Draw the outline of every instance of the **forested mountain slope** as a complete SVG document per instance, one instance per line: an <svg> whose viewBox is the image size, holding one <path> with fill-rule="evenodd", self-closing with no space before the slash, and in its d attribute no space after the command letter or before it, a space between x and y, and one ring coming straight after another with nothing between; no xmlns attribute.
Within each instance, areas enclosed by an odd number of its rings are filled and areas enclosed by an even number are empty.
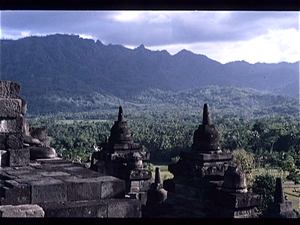
<svg viewBox="0 0 300 225"><path fill-rule="evenodd" d="M30 113L35 114L42 114L62 112L75 112L105 109L109 109L117 105L129 103L136 107L142 104L154 105L160 102L178 107L185 105L195 105L195 101L201 105L202 91L207 90L211 92L210 97L206 98L207 103L213 102L221 109L221 105L236 105L239 100L239 105L248 104L246 108L252 104L259 108L264 107L275 107L267 103L272 102L276 105L297 105L297 101L288 98L262 94L251 90L243 91L236 88L250 88L272 94L279 94L299 98L299 63L290 63L266 64L262 63L250 64L245 61L222 64L203 55L198 55L186 50L181 51L174 55L170 55L167 51L150 51L142 45L133 50L117 45L105 45L98 41L83 39L76 35L67 35L57 34L44 37L29 37L16 40L1 40L1 80L9 80L21 83L21 96L28 101ZM208 84L225 88L204 89ZM143 102L147 98L151 98L151 101ZM260 101L253 97L259 95ZM161 96L167 96L164 101ZM229 93L231 89L236 91Z"/></svg>

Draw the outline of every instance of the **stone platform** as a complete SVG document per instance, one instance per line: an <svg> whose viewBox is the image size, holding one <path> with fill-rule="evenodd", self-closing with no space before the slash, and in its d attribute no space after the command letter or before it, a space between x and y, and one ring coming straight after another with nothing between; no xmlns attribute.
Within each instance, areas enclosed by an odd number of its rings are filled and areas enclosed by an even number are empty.
<svg viewBox="0 0 300 225"><path fill-rule="evenodd" d="M44 217L101 217L105 218L118 217L141 217L141 205L139 201L134 199L125 199L125 181L114 177L105 175L85 168L81 164L77 164L60 158L54 158L52 159L43 159L31 161L28 166L14 167L4 167L0 168L0 176L1 180L0 189L0 211L5 209L9 206L10 208L15 210L19 207L31 204L40 206L44 211Z"/></svg>

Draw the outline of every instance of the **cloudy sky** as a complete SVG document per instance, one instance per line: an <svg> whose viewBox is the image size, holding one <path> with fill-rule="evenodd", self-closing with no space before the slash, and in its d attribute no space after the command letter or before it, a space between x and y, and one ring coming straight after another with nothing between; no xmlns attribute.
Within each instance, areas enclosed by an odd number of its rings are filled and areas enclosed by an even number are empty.
<svg viewBox="0 0 300 225"><path fill-rule="evenodd" d="M16 39L33 35L43 36L56 33L71 34L77 34L84 38L99 40L104 44L118 44L133 49L142 44L150 50L167 50L172 56L184 48L198 54L203 54L222 63L226 63L231 61L244 60L250 63L262 62L275 63L283 61L290 62L300 61L300 52L299 11L269 11L265 12L259 11L146 11L1 11L1 26L0 33L1 39Z"/></svg>

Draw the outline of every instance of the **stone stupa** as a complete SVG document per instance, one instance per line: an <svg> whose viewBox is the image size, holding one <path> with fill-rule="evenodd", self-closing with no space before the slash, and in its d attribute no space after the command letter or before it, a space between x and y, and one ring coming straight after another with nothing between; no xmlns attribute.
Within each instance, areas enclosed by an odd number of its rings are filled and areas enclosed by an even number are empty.
<svg viewBox="0 0 300 225"><path fill-rule="evenodd" d="M232 159L232 155L229 153L223 153L219 141L219 134L215 126L211 122L209 108L208 104L204 104L203 117L202 123L194 133L193 143L191 151L187 152L181 152L179 156L180 156L180 160L175 164L169 165L169 171L174 174L175 177L198 178L200 179L205 178L216 180L223 180L225 170L227 169L228 163L230 163Z"/></svg>
<svg viewBox="0 0 300 225"><path fill-rule="evenodd" d="M164 187L168 192L168 197L165 202L169 204L171 208L176 209L177 212L182 212L182 217L207 217L211 213L212 207L212 198L216 189L220 189L224 179L224 174L228 166L232 160L232 154L228 153L223 153L219 141L219 134L215 126L211 124L211 122L208 104L204 104L203 116L203 120L194 134L193 143L190 152L182 152L179 154L180 158L177 163L169 165L168 170L174 175L174 179L164 180Z"/></svg>
<svg viewBox="0 0 300 225"><path fill-rule="evenodd" d="M150 159L150 154L141 150L142 148L141 144L134 142L129 127L124 119L124 114L123 107L119 106L118 120L114 122L110 136L101 146L103 150L93 153L92 160L95 164L91 166L93 170L125 180L126 184L126 193L128 196L140 199L145 205L147 198L147 192L154 181L152 177L152 173L148 170L146 161Z"/></svg>
<svg viewBox="0 0 300 225"><path fill-rule="evenodd" d="M256 207L260 206L262 201L262 197L254 193L249 193L247 189L246 176L241 166L229 166L227 170L225 171L224 180L221 190L216 191L213 197L213 205L212 216L216 218L258 218Z"/></svg>
<svg viewBox="0 0 300 225"><path fill-rule="evenodd" d="M274 196L274 202L273 202L269 204L267 209L264 213L263 217L268 218L297 218L297 216L295 212L293 210L293 203L289 201L285 201L281 178L276 178L276 184Z"/></svg>

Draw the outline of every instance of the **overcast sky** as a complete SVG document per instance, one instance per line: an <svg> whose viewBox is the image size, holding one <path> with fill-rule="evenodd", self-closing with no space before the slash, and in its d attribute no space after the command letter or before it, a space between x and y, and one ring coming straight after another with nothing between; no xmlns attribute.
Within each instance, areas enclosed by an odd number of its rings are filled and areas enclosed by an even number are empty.
<svg viewBox="0 0 300 225"><path fill-rule="evenodd" d="M300 60L300 52L299 11L287 12L281 11L276 12L248 11L126 11L1 11L1 39L17 39L28 36L35 35L43 36L56 33L71 34L77 34L84 38L99 40L104 44L118 44L133 49L142 44L149 50L166 50L173 55L183 49L189 50L197 54L203 54L222 63L240 60L244 60L250 63L263 62L270 63L285 62L295 62Z"/></svg>

